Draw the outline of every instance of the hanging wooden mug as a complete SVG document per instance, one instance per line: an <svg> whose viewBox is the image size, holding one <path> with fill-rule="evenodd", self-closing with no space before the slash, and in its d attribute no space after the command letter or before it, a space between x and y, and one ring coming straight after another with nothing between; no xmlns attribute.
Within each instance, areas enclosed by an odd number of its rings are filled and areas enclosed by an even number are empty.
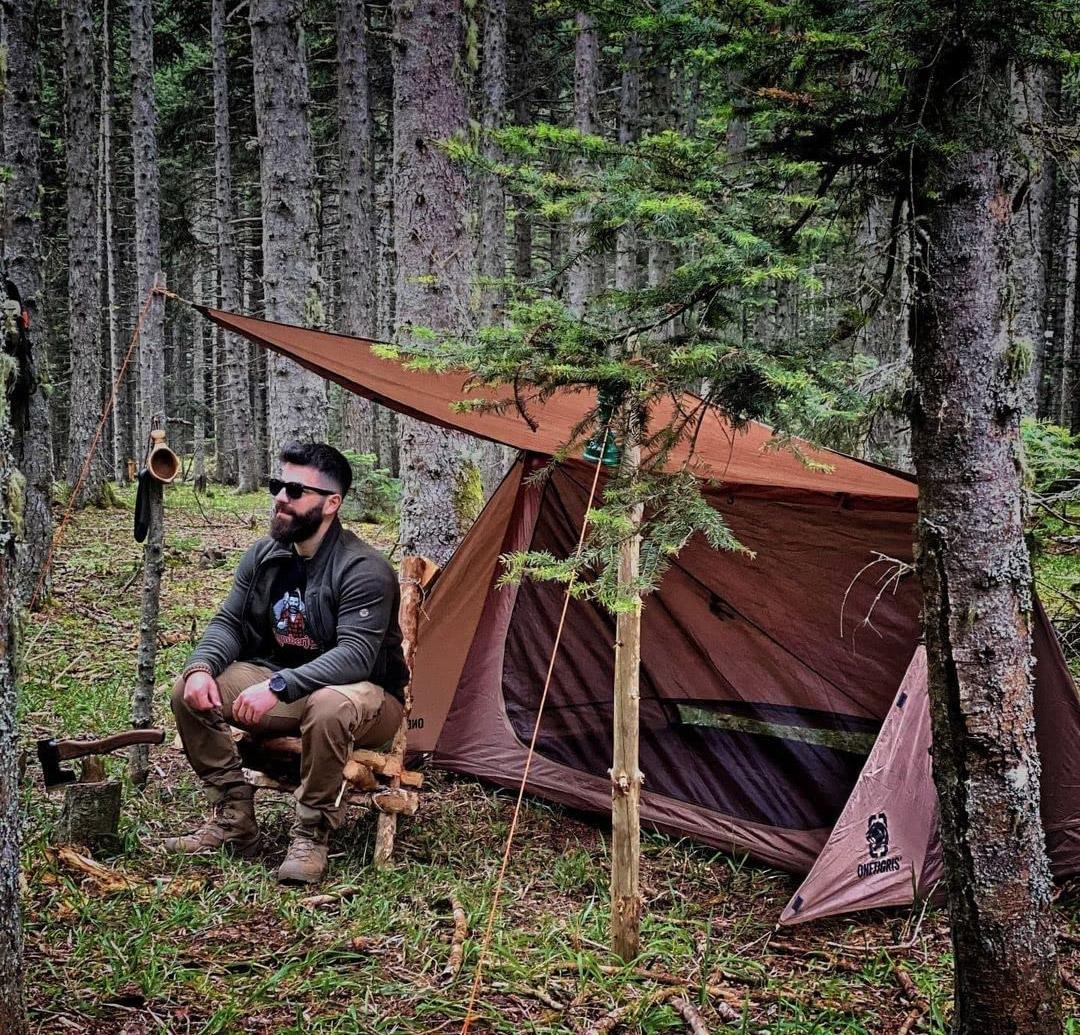
<svg viewBox="0 0 1080 1035"><path fill-rule="evenodd" d="M177 456L165 442L165 431L161 429L151 430L151 447L147 461L146 468L155 479L166 484L172 482L180 472L181 464Z"/></svg>

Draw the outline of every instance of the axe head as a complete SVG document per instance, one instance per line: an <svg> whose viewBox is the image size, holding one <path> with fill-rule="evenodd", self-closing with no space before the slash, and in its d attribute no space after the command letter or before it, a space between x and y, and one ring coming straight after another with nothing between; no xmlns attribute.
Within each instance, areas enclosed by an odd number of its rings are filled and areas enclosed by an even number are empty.
<svg viewBox="0 0 1080 1035"><path fill-rule="evenodd" d="M58 746L56 739L44 739L37 742L37 754L41 764L46 788L76 781L76 774L74 770L61 768Z"/></svg>

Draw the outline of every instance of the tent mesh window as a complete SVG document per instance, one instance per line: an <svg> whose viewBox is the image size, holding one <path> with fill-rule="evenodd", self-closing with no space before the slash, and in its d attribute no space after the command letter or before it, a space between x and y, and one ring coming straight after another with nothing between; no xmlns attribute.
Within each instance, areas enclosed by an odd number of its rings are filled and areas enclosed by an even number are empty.
<svg viewBox="0 0 1080 1035"><path fill-rule="evenodd" d="M649 596L643 616L640 755L646 790L747 821L798 830L830 827L845 803L880 728L880 714L849 714L815 700L824 681L809 663L702 580L700 560L694 551L669 570L659 591ZM614 618L592 603L572 599L537 745L540 755L576 770L606 779L611 760ZM559 585L527 582L520 586L508 630L503 665L503 695L516 737L528 744L536 717L536 688L542 685L564 591ZM574 546L572 539L582 507L581 487L565 474L550 479L533 534L531 548L566 555ZM832 703L852 695L842 687L825 686ZM709 570L723 569L726 555L713 555ZM888 690L880 697L887 708Z"/></svg>

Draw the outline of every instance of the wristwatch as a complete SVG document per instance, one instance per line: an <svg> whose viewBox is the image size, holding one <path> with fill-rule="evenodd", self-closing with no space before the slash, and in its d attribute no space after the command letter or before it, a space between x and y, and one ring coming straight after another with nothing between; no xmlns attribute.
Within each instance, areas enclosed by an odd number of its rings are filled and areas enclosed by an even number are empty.
<svg viewBox="0 0 1080 1035"><path fill-rule="evenodd" d="M280 700L284 700L284 695L287 689L287 685L283 676L278 672L272 675L268 681L268 689L277 696Z"/></svg>

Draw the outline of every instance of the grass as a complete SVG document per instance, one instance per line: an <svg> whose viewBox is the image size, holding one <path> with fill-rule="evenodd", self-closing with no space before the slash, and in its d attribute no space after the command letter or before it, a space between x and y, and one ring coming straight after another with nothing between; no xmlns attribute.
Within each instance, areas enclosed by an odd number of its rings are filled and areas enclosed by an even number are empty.
<svg viewBox="0 0 1080 1035"><path fill-rule="evenodd" d="M131 878L126 888L108 891L62 861L53 847L61 794L45 795L34 764L26 770L24 849L28 986L35 1032L138 1033L413 1033L461 1031L512 806L513 796L468 779L433 773L418 816L403 823L392 870L370 868L374 819L360 812L335 837L327 890L359 883L362 892L319 910L303 905L304 892L278 888L271 872L284 853L289 800L260 791L258 810L267 837L263 857L250 864L223 856L179 861L156 848L163 833L188 828L202 812L201 797L181 755L170 746L152 751L153 777L145 793L125 785L122 854L103 862ZM925 1008L912 1031L945 1033L951 1012L950 948L944 916L933 909L918 923L904 912L878 912L773 931L776 919L798 879L691 842L645 833L641 879L646 902L639 972L618 966L607 950L609 851L601 826L543 801L528 801L517 836L476 1010L473 1032L580 1032L620 1009L624 1032L654 1033L687 1030L654 974L682 977L709 1028L738 1032L859 1034L898 1031L911 1008L897 980L897 964L913 979ZM22 706L24 743L46 735L104 734L125 726L134 676L142 550L132 541L130 509L78 513L58 553L52 601L26 625ZM225 591L240 553L264 527L266 496L236 496L222 490L200 500L180 486L167 492L167 568L162 601L157 714L172 736L167 686ZM462 969L452 981L442 976L451 949L452 897L466 909L469 932ZM1080 933L1080 902L1066 891L1059 903L1060 927ZM1080 955L1072 941L1061 943L1066 970L1080 969ZM1066 992L1070 1032L1077 1031L1077 997ZM724 991L726 1026L706 985ZM364 525L359 532L389 546L386 530ZM124 780L123 758L108 760L111 776Z"/></svg>

